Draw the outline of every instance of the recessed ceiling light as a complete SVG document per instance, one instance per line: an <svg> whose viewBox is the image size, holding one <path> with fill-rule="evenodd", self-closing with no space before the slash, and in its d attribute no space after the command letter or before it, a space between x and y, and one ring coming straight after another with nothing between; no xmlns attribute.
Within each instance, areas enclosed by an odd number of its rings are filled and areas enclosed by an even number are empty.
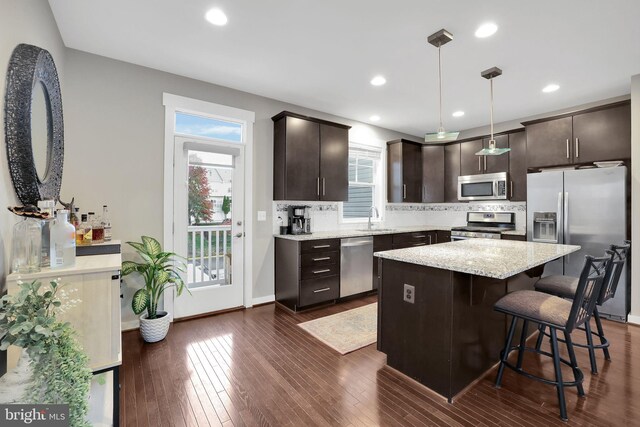
<svg viewBox="0 0 640 427"><path fill-rule="evenodd" d="M386 82L386 80L384 76L378 75L379 76L375 76L370 82L372 85L377 86L381 86L385 84Z"/></svg>
<svg viewBox="0 0 640 427"><path fill-rule="evenodd" d="M479 38L485 38L495 34L498 28L496 24L494 23L489 22L489 23L482 24L475 32L475 36Z"/></svg>
<svg viewBox="0 0 640 427"><path fill-rule="evenodd" d="M549 84L543 88L542 91L546 93L554 92L558 90L560 86L557 84Z"/></svg>
<svg viewBox="0 0 640 427"><path fill-rule="evenodd" d="M464 111L457 111L452 114L453 117L461 117L465 115Z"/></svg>
<svg viewBox="0 0 640 427"><path fill-rule="evenodd" d="M217 8L213 8L208 11L205 16L206 20L212 24L218 26L223 26L227 24L228 20L226 14L221 10Z"/></svg>
<svg viewBox="0 0 640 427"><path fill-rule="evenodd" d="M377 115L373 115L368 119L372 122L376 122L380 120L381 118L381 117Z"/></svg>

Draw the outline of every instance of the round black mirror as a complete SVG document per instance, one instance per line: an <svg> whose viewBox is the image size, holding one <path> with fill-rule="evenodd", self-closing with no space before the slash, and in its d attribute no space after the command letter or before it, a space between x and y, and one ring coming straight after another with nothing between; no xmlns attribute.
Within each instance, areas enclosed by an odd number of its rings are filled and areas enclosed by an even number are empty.
<svg viewBox="0 0 640 427"><path fill-rule="evenodd" d="M35 205L40 200L58 200L61 185L64 150L62 105L60 87L56 68L53 59L48 51L32 45L20 44L14 50L10 59L7 80L5 102L5 134L8 162L13 185L18 197L22 203Z"/></svg>

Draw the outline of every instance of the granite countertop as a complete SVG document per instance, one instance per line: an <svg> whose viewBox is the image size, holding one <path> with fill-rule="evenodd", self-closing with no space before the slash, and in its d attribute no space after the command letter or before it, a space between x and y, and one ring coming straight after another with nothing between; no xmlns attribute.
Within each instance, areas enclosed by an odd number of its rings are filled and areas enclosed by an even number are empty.
<svg viewBox="0 0 640 427"><path fill-rule="evenodd" d="M502 231L501 234L507 235L526 236L526 229L514 229L516 230Z"/></svg>
<svg viewBox="0 0 640 427"><path fill-rule="evenodd" d="M326 239L343 238L368 236L390 234L425 231L451 231L451 226L437 226L423 225L420 226L389 228L376 229L375 227L371 230L360 229L342 230L319 232L315 232L311 234L295 235L273 235L277 238L299 241Z"/></svg>
<svg viewBox="0 0 640 427"><path fill-rule="evenodd" d="M373 253L377 257L398 261L500 279L505 279L532 268L579 250L581 246L486 239L471 239L434 245L387 251Z"/></svg>

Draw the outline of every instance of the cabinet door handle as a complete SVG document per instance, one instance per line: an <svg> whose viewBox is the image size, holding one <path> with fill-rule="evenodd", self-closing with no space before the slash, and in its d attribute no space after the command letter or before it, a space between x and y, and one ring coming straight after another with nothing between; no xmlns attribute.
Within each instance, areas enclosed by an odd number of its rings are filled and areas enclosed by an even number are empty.
<svg viewBox="0 0 640 427"><path fill-rule="evenodd" d="M317 262L322 261L329 260L332 258L328 257L323 257L319 258L313 258L312 261Z"/></svg>
<svg viewBox="0 0 640 427"><path fill-rule="evenodd" d="M406 184L403 184L403 199L406 199Z"/></svg>
<svg viewBox="0 0 640 427"><path fill-rule="evenodd" d="M482 171L481 162L482 158L481 160L481 156L478 156L478 170L481 171Z"/></svg>
<svg viewBox="0 0 640 427"><path fill-rule="evenodd" d="M429 237L429 245L433 244L432 243L432 235L427 236Z"/></svg>
<svg viewBox="0 0 640 427"><path fill-rule="evenodd" d="M569 139L566 139L566 158L568 159L570 158L569 145Z"/></svg>
<svg viewBox="0 0 640 427"><path fill-rule="evenodd" d="M425 235L414 235L413 238L424 238L427 236Z"/></svg>
<svg viewBox="0 0 640 427"><path fill-rule="evenodd" d="M317 196L321 195L320 194L320 177L318 177L317 180Z"/></svg>
<svg viewBox="0 0 640 427"><path fill-rule="evenodd" d="M313 291L313 293L319 293L327 291L328 291L332 288L327 287L327 288L318 289Z"/></svg>
<svg viewBox="0 0 640 427"><path fill-rule="evenodd" d="M483 156L484 160L484 171L488 170L487 169L487 156Z"/></svg>
<svg viewBox="0 0 640 427"><path fill-rule="evenodd" d="M326 245L318 245L312 247L315 249L328 248L331 246L328 244Z"/></svg>
<svg viewBox="0 0 640 427"><path fill-rule="evenodd" d="M329 269L325 269L323 270L313 271L313 274L319 274L326 273L332 271Z"/></svg>
<svg viewBox="0 0 640 427"><path fill-rule="evenodd" d="M579 138L576 137L575 140L576 154L576 158L580 157L579 156Z"/></svg>
<svg viewBox="0 0 640 427"><path fill-rule="evenodd" d="M326 182L325 178L322 178L322 195L325 196L326 192Z"/></svg>
<svg viewBox="0 0 640 427"><path fill-rule="evenodd" d="M512 199L514 195L513 186L513 181L510 181L510 189L511 197Z"/></svg>

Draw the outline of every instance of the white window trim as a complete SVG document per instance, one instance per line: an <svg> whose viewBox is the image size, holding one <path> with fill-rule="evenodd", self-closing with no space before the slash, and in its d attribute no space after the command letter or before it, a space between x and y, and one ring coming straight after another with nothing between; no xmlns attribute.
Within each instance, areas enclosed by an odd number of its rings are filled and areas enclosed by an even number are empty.
<svg viewBox="0 0 640 427"><path fill-rule="evenodd" d="M248 308L253 306L253 278L252 274L253 260L253 196L253 128L255 121L255 113L250 111L167 93L163 93L163 104L165 108L164 175L163 184L164 196L163 210L164 216L164 230L163 234L164 250L173 251L173 204L174 176L173 169L175 137L180 135L175 134L175 115L177 111L223 120L235 122L243 124L242 142L235 142L223 141L229 144L244 145L245 177L245 208L244 229L246 238L244 242L244 306ZM174 292L165 292L164 305L165 309L173 313Z"/></svg>
<svg viewBox="0 0 640 427"><path fill-rule="evenodd" d="M375 185L378 189L374 195L379 214L378 218L372 218L372 223L380 223L384 222L384 216L386 208L386 173L383 172L386 164L386 150L384 150L380 147L351 141L349 141L349 150L350 148L365 150L379 153L380 157L378 168L379 169L375 175L376 176ZM338 218L339 224L364 224L368 223L368 218L343 218L343 202L338 202Z"/></svg>

